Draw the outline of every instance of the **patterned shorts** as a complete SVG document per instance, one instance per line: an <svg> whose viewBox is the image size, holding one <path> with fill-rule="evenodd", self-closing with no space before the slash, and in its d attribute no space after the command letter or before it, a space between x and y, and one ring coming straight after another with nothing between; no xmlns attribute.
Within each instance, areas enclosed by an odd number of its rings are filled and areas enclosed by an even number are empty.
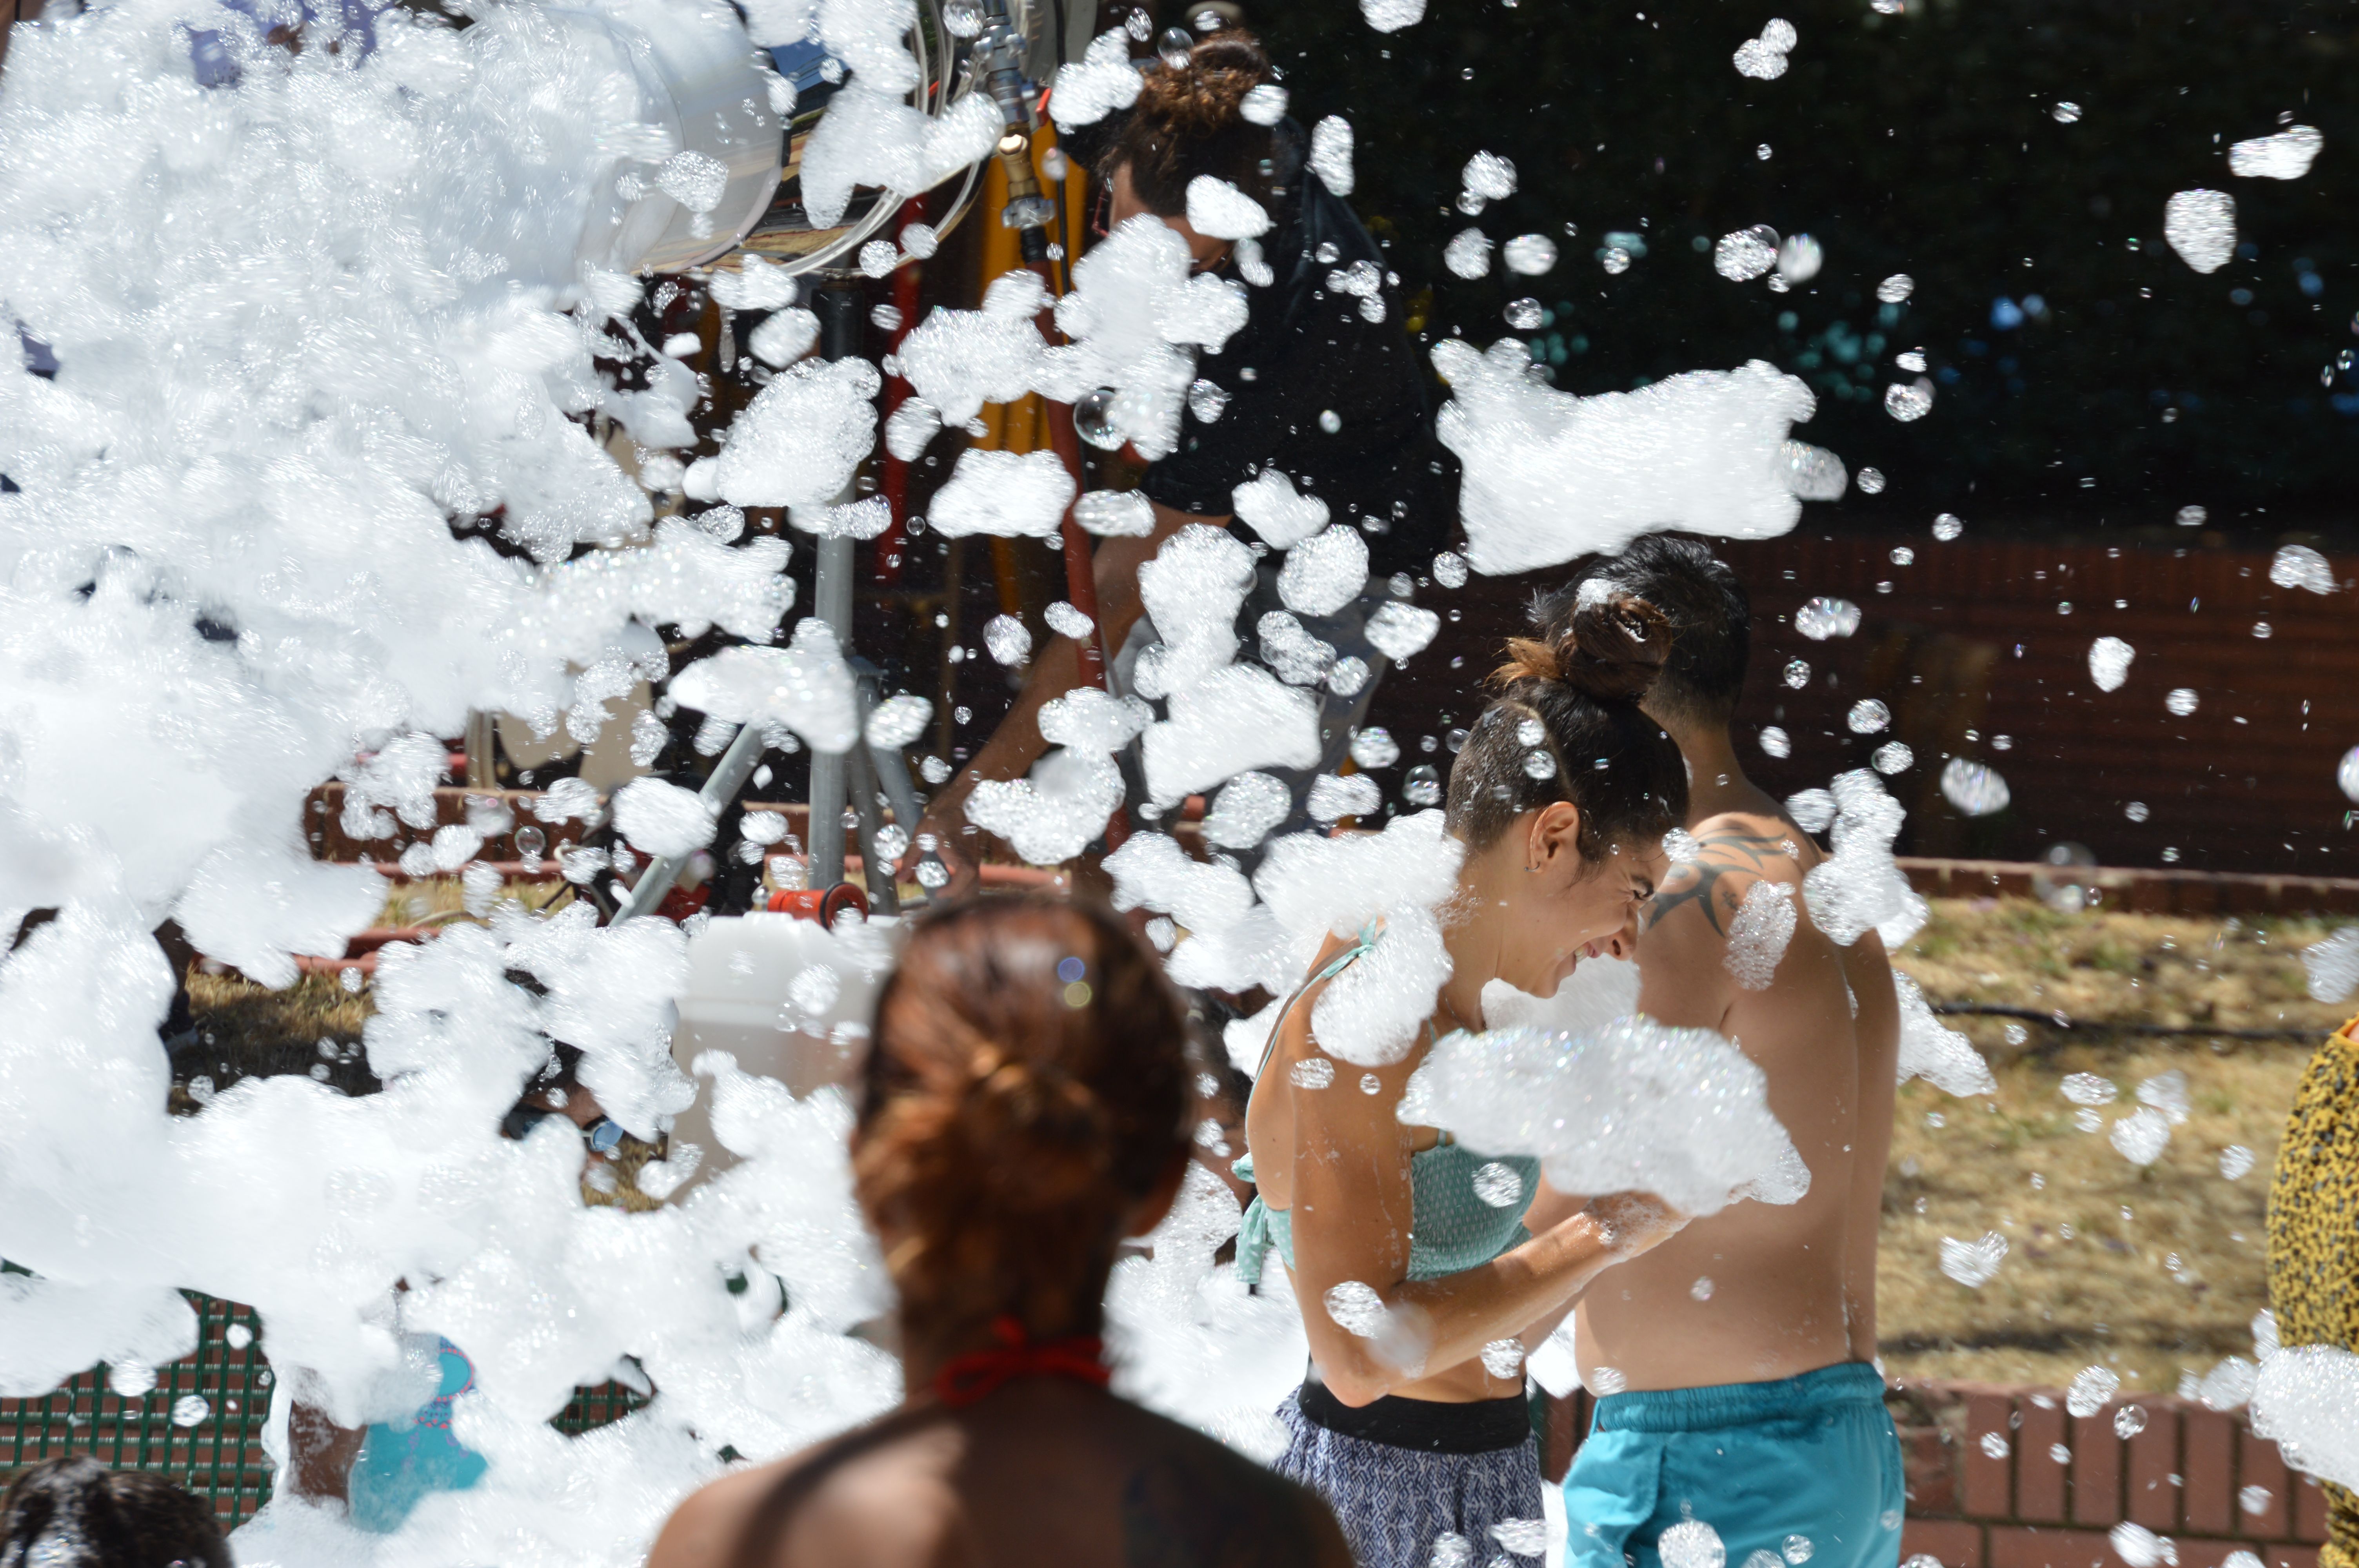
<svg viewBox="0 0 2359 1568"><path fill-rule="evenodd" d="M1290 1441L1274 1465L1278 1474L1311 1487L1330 1504L1360 1568L1528 1568L1544 1554L1547 1535L1537 1447L1521 1400L1491 1400L1467 1407L1388 1397L1357 1411L1342 1407L1323 1387L1308 1384L1277 1409ZM1382 1435L1350 1435L1339 1424Z"/></svg>

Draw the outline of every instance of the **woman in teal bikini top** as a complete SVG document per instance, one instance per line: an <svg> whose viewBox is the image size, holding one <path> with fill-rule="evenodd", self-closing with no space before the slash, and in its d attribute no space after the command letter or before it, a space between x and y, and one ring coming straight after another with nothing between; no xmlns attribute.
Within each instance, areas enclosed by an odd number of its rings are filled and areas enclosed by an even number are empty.
<svg viewBox="0 0 2359 1568"><path fill-rule="evenodd" d="M1392 939L1373 927L1325 952L1275 1022L1247 1113L1248 1159L1237 1168L1262 1190L1242 1221L1239 1273L1268 1289L1267 1255L1277 1252L1301 1310L1312 1374L1277 1413L1288 1441L1275 1467L1328 1498L1362 1568L1422 1568L1431 1561L1488 1561L1498 1546L1537 1553L1543 1508L1519 1366L1525 1346L1550 1330L1601 1271L1653 1247L1685 1222L1643 1194L1580 1199L1542 1190L1536 1161L1495 1157L1397 1119L1404 1090L1437 1033L1481 1027L1481 991L1494 979L1533 995L1549 996L1584 954L1629 955L1639 911L1664 869L1660 840L1685 815L1686 776L1679 751L1636 704L1669 647L1660 614L1612 589L1557 597L1547 642L1513 641L1500 696L1476 721L1452 765L1443 827L1462 847L1455 893L1439 910L1449 968L1424 1030L1403 1059L1364 1068L1331 1058L1313 1033L1323 988Z"/></svg>
<svg viewBox="0 0 2359 1568"><path fill-rule="evenodd" d="M1522 1222L1540 1180L1538 1159L1512 1155L1492 1161L1469 1150L1444 1132L1438 1143L1410 1157L1412 1198L1408 1280L1430 1280L1452 1274L1491 1260L1530 1238ZM1289 1210L1272 1209L1257 1195L1244 1215L1235 1254L1240 1279L1258 1285L1266 1254L1274 1249L1289 1271L1295 1266ZM1309 985L1332 979L1374 946L1374 927L1314 974ZM1255 1179L1251 1153L1234 1162L1234 1173L1248 1183ZM1287 1014L1283 1011L1272 1030L1262 1065L1265 1071ZM1511 1189L1500 1171L1513 1173L1515 1184ZM1303 994L1299 989L1288 1004L1287 1013Z"/></svg>

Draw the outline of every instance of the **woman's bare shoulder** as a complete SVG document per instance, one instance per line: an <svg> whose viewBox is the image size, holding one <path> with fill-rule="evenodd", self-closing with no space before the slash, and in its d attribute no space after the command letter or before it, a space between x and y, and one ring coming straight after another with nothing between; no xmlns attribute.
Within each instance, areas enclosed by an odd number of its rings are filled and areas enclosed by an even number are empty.
<svg viewBox="0 0 2359 1568"><path fill-rule="evenodd" d="M740 1467L697 1490L676 1508L647 1560L647 1568L733 1568L785 1562L788 1534L812 1530L828 1537L847 1521L861 1534L860 1525L891 1521L883 1533L893 1537L934 1510L919 1506L927 1495L940 1492L937 1457L910 1451L934 1445L944 1435L891 1417L769 1464ZM791 1509L792 1532L784 1518L763 1521L765 1505L799 1476L810 1483ZM763 1527L778 1536L770 1553L746 1557L742 1550L749 1531Z"/></svg>
<svg viewBox="0 0 2359 1568"><path fill-rule="evenodd" d="M1223 1568L1309 1565L1312 1568L1350 1568L1351 1555L1331 1511L1314 1493L1191 1428L1134 1406L1130 1408L1141 1439L1120 1503L1125 1539L1162 1542L1169 1555L1158 1560Z"/></svg>

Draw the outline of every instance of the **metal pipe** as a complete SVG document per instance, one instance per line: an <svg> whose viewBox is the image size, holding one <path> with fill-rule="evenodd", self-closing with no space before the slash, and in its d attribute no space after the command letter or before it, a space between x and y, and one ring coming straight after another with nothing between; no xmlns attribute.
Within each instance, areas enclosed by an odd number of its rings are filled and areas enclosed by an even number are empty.
<svg viewBox="0 0 2359 1568"><path fill-rule="evenodd" d="M823 888L843 880L846 846L842 818L848 793L846 756L813 751L810 777L809 852L810 885ZM813 612L834 631L839 647L848 650L851 644L855 543L848 537L824 537L817 545ZM856 356L861 352L864 296L856 279L834 276L824 282L811 299L821 324L821 354L831 362ZM853 498L849 487L838 502Z"/></svg>

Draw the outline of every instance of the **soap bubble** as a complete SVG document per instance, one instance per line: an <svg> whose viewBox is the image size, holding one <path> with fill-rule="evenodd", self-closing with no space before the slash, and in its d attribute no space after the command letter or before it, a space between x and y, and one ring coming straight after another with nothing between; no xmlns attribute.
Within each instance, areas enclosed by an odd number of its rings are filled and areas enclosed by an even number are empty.
<svg viewBox="0 0 2359 1568"><path fill-rule="evenodd" d="M2208 521L2208 510L2201 505L2187 505L2180 509L2174 517L2180 526L2201 527Z"/></svg>
<svg viewBox="0 0 2359 1568"><path fill-rule="evenodd" d="M1517 185L1516 170L1511 159L1485 151L1480 151L1468 160L1462 172L1462 183L1464 189L1488 200L1503 200L1514 194Z"/></svg>
<svg viewBox="0 0 2359 1568"><path fill-rule="evenodd" d="M1523 1197L1525 1187L1524 1179L1516 1170L1503 1162L1485 1162L1473 1173L1473 1184L1476 1196L1489 1207L1504 1209L1514 1206Z"/></svg>
<svg viewBox="0 0 2359 1568"><path fill-rule="evenodd" d="M1052 602L1044 612L1044 620L1053 633L1072 640L1082 641L1090 638L1095 628L1091 617L1068 601L1060 600Z"/></svg>
<svg viewBox="0 0 2359 1568"><path fill-rule="evenodd" d="M1501 1379L1512 1378L1521 1369L1526 1357L1526 1349L1520 1340L1509 1337L1485 1343L1480 1354L1480 1357L1487 1372L1494 1377Z"/></svg>
<svg viewBox="0 0 2359 1568"><path fill-rule="evenodd" d="M1657 1552L1666 1568L1726 1568L1726 1549L1721 1537L1711 1524L1689 1518L1660 1531L1657 1543Z"/></svg>
<svg viewBox="0 0 2359 1568"><path fill-rule="evenodd" d="M2118 1088L2112 1081L2097 1075L2082 1072L2067 1075L2060 1086L2060 1093L2072 1104L2088 1107L2098 1107L2112 1103L2118 1097Z"/></svg>
<svg viewBox="0 0 2359 1568"><path fill-rule="evenodd" d="M1788 492L1801 500L1827 502L1840 499L1847 487L1848 476L1840 459L1826 449L1799 440L1786 440L1778 448L1778 469Z"/></svg>
<svg viewBox="0 0 2359 1568"><path fill-rule="evenodd" d="M1933 385L1930 380L1920 377L1912 384L1895 383L1887 385L1884 400L1886 413L1897 422L1913 422L1929 413L1934 399Z"/></svg>
<svg viewBox="0 0 2359 1568"><path fill-rule="evenodd" d="M1820 642L1854 635L1861 623L1862 611L1856 604L1843 599L1821 596L1809 600L1795 612L1794 624L1796 631L1808 639Z"/></svg>
<svg viewBox="0 0 2359 1568"><path fill-rule="evenodd" d="M2332 593L2339 585L2332 569L2325 557L2314 549L2299 545L2286 545L2278 549L2272 560L2269 576L2272 584L2283 588L2299 588L2321 595Z"/></svg>
<svg viewBox="0 0 2359 1568"><path fill-rule="evenodd" d="M1871 466L1862 468L1856 475L1855 483L1862 493L1872 495L1882 493L1886 486L1886 477L1879 469Z"/></svg>
<svg viewBox="0 0 2359 1568"><path fill-rule="evenodd" d="M1345 1281L1329 1289L1324 1294L1324 1305L1331 1318L1346 1332L1360 1337L1374 1338L1381 1332L1387 1312L1381 1296L1372 1286L1361 1281Z"/></svg>
<svg viewBox="0 0 2359 1568"><path fill-rule="evenodd" d="M1166 29L1158 39L1158 52L1165 66L1173 70L1186 70L1190 63L1194 39L1184 27L1173 27Z"/></svg>
<svg viewBox="0 0 2359 1568"><path fill-rule="evenodd" d="M2070 101L2060 101L2051 107L2051 117L2059 123L2068 124L2076 123L2081 119L2082 112L2080 104Z"/></svg>
<svg viewBox="0 0 2359 1568"><path fill-rule="evenodd" d="M1273 127L1285 118L1288 104L1288 94L1285 89L1273 83L1261 83L1248 90L1240 103L1240 115L1252 124Z"/></svg>
<svg viewBox="0 0 2359 1568"><path fill-rule="evenodd" d="M1880 700L1870 698L1854 703L1846 715L1847 727L1855 734L1866 734L1879 732L1889 726L1890 715L1887 706Z"/></svg>
<svg viewBox="0 0 2359 1568"><path fill-rule="evenodd" d="M2201 188L2174 193L2165 206L2165 237L2171 247L2190 268L2203 275L2215 272L2232 258L2236 243L2235 203L2228 194Z"/></svg>
<svg viewBox="0 0 2359 1568"><path fill-rule="evenodd" d="M2135 657L2135 650L2132 644L2118 637L2105 636L2096 639L2090 648L2087 660L2092 677L2100 691L2110 692L2119 689L2125 682L2128 671Z"/></svg>
<svg viewBox="0 0 2359 1568"><path fill-rule="evenodd" d="M1519 330L1530 330L1541 325L1545 308L1536 297L1525 297L1512 301L1505 308L1504 316L1509 325Z"/></svg>
<svg viewBox="0 0 2359 1568"><path fill-rule="evenodd" d="M1404 777L1401 793L1404 799L1410 805L1421 807L1432 807L1441 804L1443 792L1440 774L1431 763L1420 763L1412 767Z"/></svg>
<svg viewBox="0 0 2359 1568"><path fill-rule="evenodd" d="M962 38L972 38L980 35L984 21L982 10L974 0L948 0L942 14L944 27L952 36Z"/></svg>
<svg viewBox="0 0 2359 1568"><path fill-rule="evenodd" d="M2172 688L2166 696L2165 706L2172 716L2183 718L2192 715L2197 710L2200 701L2198 693L2191 688ZM2359 795L2354 795L2354 799L2359 799Z"/></svg>
<svg viewBox="0 0 2359 1568"><path fill-rule="evenodd" d="M1464 557L1454 551L1443 551L1436 556L1433 561L1431 570L1434 580L1445 588L1454 589L1462 587L1469 579L1469 566Z"/></svg>
<svg viewBox="0 0 2359 1568"><path fill-rule="evenodd" d="M1875 291L1878 300L1886 304L1899 304L1909 298L1914 289L1914 278L1905 273L1897 273L1887 276L1879 283Z"/></svg>
<svg viewBox="0 0 2359 1568"><path fill-rule="evenodd" d="M2240 177L2289 180L2303 178L2322 146L2322 134L2314 127L2298 124L2268 136L2239 142L2231 146L2228 156L2230 172Z"/></svg>
<svg viewBox="0 0 2359 1568"><path fill-rule="evenodd" d="M1777 265L1779 276L1789 284L1807 282L1821 272L1823 263L1823 253L1819 242L1806 232L1787 237L1780 244Z"/></svg>
<svg viewBox="0 0 2359 1568"><path fill-rule="evenodd" d="M1503 260L1508 271L1522 276L1540 276L1552 269L1558 261L1558 246L1547 236L1534 232L1508 240L1503 248Z"/></svg>
<svg viewBox="0 0 2359 1568"><path fill-rule="evenodd" d="M1972 1243L1943 1236L1940 1244L1940 1272L1968 1288L1978 1288L1994 1276L2010 1249L2006 1238L1993 1230Z"/></svg>
<svg viewBox="0 0 2359 1568"><path fill-rule="evenodd" d="M1479 228L1469 227L1457 233L1445 245L1443 254L1444 265L1456 276L1471 279L1482 277L1490 271L1492 242Z"/></svg>
<svg viewBox="0 0 2359 1568"><path fill-rule="evenodd" d="M1707 1302L1712 1297L1715 1288L1714 1281L1708 1276L1700 1276L1690 1285L1689 1293L1692 1299L1700 1303Z"/></svg>
<svg viewBox="0 0 2359 1568"><path fill-rule="evenodd" d="M1368 770L1391 766L1399 757L1400 748L1386 729L1371 726L1361 730L1352 738L1351 755L1356 766Z"/></svg>
<svg viewBox="0 0 2359 1568"><path fill-rule="evenodd" d="M1799 690L1808 686L1811 676L1811 667L1808 663L1799 659L1789 660L1784 667L1781 677L1788 687Z"/></svg>
<svg viewBox="0 0 2359 1568"><path fill-rule="evenodd" d="M2116 1411L2113 1424L2116 1435L2124 1439L2132 1437L2146 1429L2148 1419L2147 1410L2141 1405L2125 1405ZM2134 1568L2139 1568L2136 1559L2124 1551L2125 1560L2132 1563ZM2120 1533L2121 1527L2116 1527L2116 1536ZM2115 1548L2121 1549L2117 1540ZM2148 1562L2155 1561L2150 1556Z"/></svg>
<svg viewBox="0 0 2359 1568"><path fill-rule="evenodd" d="M1031 634L1020 619L1006 613L993 617L984 629L984 643L994 660L1004 665L1018 665L1029 659L1032 646Z"/></svg>
<svg viewBox="0 0 2359 1568"><path fill-rule="evenodd" d="M1945 765L1940 777L1940 788L1950 804L1965 816L1991 816L2006 809L2012 798L2003 777L1984 764L1954 755Z"/></svg>
<svg viewBox="0 0 2359 1568"><path fill-rule="evenodd" d="M1289 1082L1296 1087L1309 1090L1322 1090L1332 1086L1334 1076L1334 1063L1325 1056L1314 1056L1297 1061L1288 1070Z"/></svg>
<svg viewBox="0 0 2359 1568"><path fill-rule="evenodd" d="M1889 776L1905 771L1914 763L1914 751L1903 742L1894 741L1878 748L1871 756L1871 765L1880 773Z"/></svg>
<svg viewBox="0 0 2359 1568"><path fill-rule="evenodd" d="M1774 758L1784 759L1789 756L1791 752L1790 738L1783 728L1774 725L1763 727L1759 733L1758 742L1764 753Z"/></svg>
<svg viewBox="0 0 2359 1568"><path fill-rule="evenodd" d="M1937 515L1932 525L1933 535L1941 542L1951 542L1961 536L1964 524L1955 514L1943 513Z"/></svg>
<svg viewBox="0 0 2359 1568"><path fill-rule="evenodd" d="M1600 251L1599 259L1604 271L1610 275L1618 275L1627 270L1632 259L1631 253L1621 246L1608 246Z"/></svg>
<svg viewBox="0 0 2359 1568"><path fill-rule="evenodd" d="M1722 276L1734 281L1746 281L1761 276L1777 264L1779 241L1777 232L1767 225L1756 225L1722 236L1714 250L1714 269Z"/></svg>
<svg viewBox="0 0 2359 1568"><path fill-rule="evenodd" d="M1117 450L1126 442L1127 435L1113 416L1113 406L1118 395L1115 388L1099 387L1085 393L1073 406L1073 418L1076 430L1082 439L1100 449Z"/></svg>
<svg viewBox="0 0 2359 1568"><path fill-rule="evenodd" d="M1229 401L1229 394L1215 383L1200 377L1190 385L1187 401L1190 413L1200 422L1208 424L1219 420Z"/></svg>
<svg viewBox="0 0 2359 1568"><path fill-rule="evenodd" d="M2113 1399L2120 1385L2119 1376L2103 1366L2091 1365L2075 1376L2067 1392L2067 1410L2075 1418L2086 1418L2093 1415Z"/></svg>

